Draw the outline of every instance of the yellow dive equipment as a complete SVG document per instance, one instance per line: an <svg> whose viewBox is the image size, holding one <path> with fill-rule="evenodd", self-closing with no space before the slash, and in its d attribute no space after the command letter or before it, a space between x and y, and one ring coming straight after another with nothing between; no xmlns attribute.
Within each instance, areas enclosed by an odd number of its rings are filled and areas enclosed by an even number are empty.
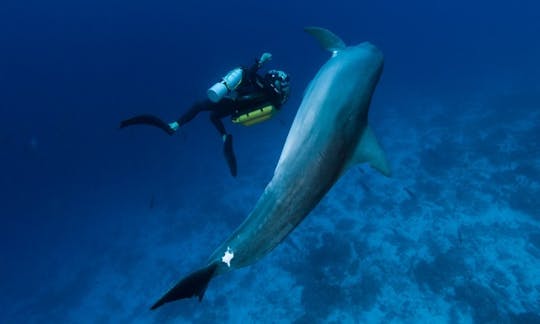
<svg viewBox="0 0 540 324"><path fill-rule="evenodd" d="M267 120L273 116L277 111L277 110L274 106L270 104L266 104L248 112L237 116L232 118L232 122L241 124L245 126L250 126Z"/></svg>

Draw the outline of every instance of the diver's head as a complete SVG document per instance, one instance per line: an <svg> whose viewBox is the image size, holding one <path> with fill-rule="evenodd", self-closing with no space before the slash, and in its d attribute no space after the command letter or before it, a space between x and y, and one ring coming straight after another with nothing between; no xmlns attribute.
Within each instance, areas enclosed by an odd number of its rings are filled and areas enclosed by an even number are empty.
<svg viewBox="0 0 540 324"><path fill-rule="evenodd" d="M288 74L283 71L279 70L270 70L265 74L265 78L282 96L282 104L287 100L290 93L290 83L289 85L290 78Z"/></svg>

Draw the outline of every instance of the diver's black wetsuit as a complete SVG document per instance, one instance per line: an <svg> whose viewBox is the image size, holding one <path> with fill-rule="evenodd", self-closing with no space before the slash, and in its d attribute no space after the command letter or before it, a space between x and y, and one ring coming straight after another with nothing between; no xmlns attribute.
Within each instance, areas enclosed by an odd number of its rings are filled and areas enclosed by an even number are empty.
<svg viewBox="0 0 540 324"><path fill-rule="evenodd" d="M210 119L224 140L224 153L232 175L236 176L237 171L236 160L232 146L232 135L228 134L221 119L228 116L235 117L240 115L264 104L272 104L276 109L280 109L283 104L286 100L286 94L281 92L273 85L271 80L267 80L256 72L262 67L258 60L249 68L243 68L243 74L242 81L235 91L236 97L224 97L219 102L215 103L207 99L196 103L176 121L180 127L192 120L201 112L206 111L210 111ZM150 115L139 115L121 122L120 128L139 124L143 124L155 126L163 130L169 135L173 135L176 131L171 126L156 116Z"/></svg>
<svg viewBox="0 0 540 324"><path fill-rule="evenodd" d="M177 120L180 127L195 118L197 114L203 111L210 111L210 119L218 131L222 136L227 135L227 133L221 119L228 116L238 116L256 107L267 103L271 104L277 109L281 108L283 100L283 95L276 89L272 85L269 81L257 74L260 65L257 61L253 66L248 69L244 68L243 78L238 88L235 90L237 94L236 98L225 97L216 103L207 99L196 103L185 113Z"/></svg>

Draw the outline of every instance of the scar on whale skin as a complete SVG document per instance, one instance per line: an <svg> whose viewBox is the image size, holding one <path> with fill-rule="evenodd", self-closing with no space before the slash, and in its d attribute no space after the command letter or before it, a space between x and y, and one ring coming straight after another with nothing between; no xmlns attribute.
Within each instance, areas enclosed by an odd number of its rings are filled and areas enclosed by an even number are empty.
<svg viewBox="0 0 540 324"><path fill-rule="evenodd" d="M230 267L230 263L231 261L234 257L234 253L229 246L228 248L227 246L227 251L226 251L221 259L223 263L226 263L228 267Z"/></svg>

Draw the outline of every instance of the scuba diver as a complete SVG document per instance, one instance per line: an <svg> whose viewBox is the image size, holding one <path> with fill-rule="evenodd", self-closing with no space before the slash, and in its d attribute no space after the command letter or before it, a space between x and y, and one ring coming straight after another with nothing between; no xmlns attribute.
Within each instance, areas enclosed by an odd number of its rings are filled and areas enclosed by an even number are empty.
<svg viewBox="0 0 540 324"><path fill-rule="evenodd" d="M153 115L139 115L121 122L120 128L140 124L152 125L161 129L169 135L175 134L178 129L190 121L203 111L209 111L211 121L222 137L224 145L224 154L231 173L234 178L237 174L237 164L232 144L232 135L226 132L222 119L230 115L233 122L248 126L261 122L270 118L277 112L288 99L290 91L290 77L285 72L278 70L269 70L263 76L257 73L264 63L272 59L271 53L263 53L251 67L238 67L232 70L224 77L207 91L208 99L196 103L185 113L175 121L168 123Z"/></svg>

